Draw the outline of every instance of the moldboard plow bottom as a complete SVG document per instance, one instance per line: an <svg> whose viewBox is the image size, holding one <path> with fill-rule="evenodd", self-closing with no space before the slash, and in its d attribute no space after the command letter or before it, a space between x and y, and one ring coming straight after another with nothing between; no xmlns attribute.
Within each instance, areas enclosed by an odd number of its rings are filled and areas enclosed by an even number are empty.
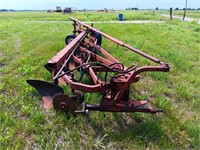
<svg viewBox="0 0 200 150"><path fill-rule="evenodd" d="M139 81L141 72L168 72L170 68L169 65L152 56L134 48L88 25L73 18L69 18L72 20L74 29L72 34L67 36L65 40L66 46L46 63L45 68L52 74L53 82L51 83L39 80L27 80L27 83L34 87L39 92L43 99L45 108L51 108L53 107L57 110L76 115L78 113L84 114L88 111L119 112L136 112L155 113L163 111L150 106L145 100L129 100L130 85ZM145 66L139 67L135 64L128 67L121 63L104 49L101 47L102 37L103 37L129 50L138 55L138 57L143 57L157 64L153 66ZM87 104L84 99L84 93L95 93L97 92L101 94L101 101L97 104ZM67 95L62 88L57 85L61 83L64 84L71 88L71 95Z"/></svg>

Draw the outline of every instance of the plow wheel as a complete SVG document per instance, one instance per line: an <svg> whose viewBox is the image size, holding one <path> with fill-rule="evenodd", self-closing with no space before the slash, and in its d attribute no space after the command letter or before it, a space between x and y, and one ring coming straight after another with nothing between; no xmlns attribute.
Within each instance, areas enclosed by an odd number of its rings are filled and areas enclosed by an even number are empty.
<svg viewBox="0 0 200 150"><path fill-rule="evenodd" d="M73 100L73 99L68 96L69 95L63 94L58 94L54 96L53 101L53 105L56 110L64 112L67 114L70 114L71 113L75 115L76 105Z"/></svg>

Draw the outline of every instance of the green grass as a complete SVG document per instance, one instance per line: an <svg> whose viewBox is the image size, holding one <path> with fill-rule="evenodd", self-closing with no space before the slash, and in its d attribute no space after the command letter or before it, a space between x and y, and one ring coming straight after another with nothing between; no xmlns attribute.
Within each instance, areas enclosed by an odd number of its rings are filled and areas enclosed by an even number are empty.
<svg viewBox="0 0 200 150"><path fill-rule="evenodd" d="M95 12L77 12L69 14L55 13L37 12L29 12L23 13L25 12L6 13L2 13L0 18L8 21L10 20L13 21L21 20L26 21L68 21L69 16L72 16L79 20L85 21L88 20L95 21L95 20L99 21L112 20L118 20L118 15L119 13L123 13L124 15L124 20L165 20L165 17L163 17L153 11L125 11L107 12L97 12L93 11Z"/></svg>
<svg viewBox="0 0 200 150"><path fill-rule="evenodd" d="M155 106L164 110L163 114L154 115L150 114L134 113L130 114L120 113L112 113L90 112L89 116L80 116L73 118L67 119L64 114L51 110L43 109L42 101L38 92L26 83L26 79L39 79L51 81L51 76L49 72L44 69L43 65L53 56L65 46L64 40L66 35L72 32L72 25L57 22L47 23L30 22L29 20L37 21L38 20L67 20L69 15L82 20L103 20L116 19L117 13L78 13L66 15L31 12L32 13L0 13L0 84L1 116L0 143L1 149L104 149L149 149L200 149L200 120L199 116L200 108L200 67L200 26L194 23L184 22L177 20L170 20L162 24L95 24L95 27L108 34L121 40L170 64L171 68L170 72L166 73L143 73L139 82L131 86L130 97L133 99L147 99ZM150 63L129 51L103 39L103 47L107 49L110 53L128 66L136 63L140 66ZM140 20L147 19L143 13L152 14L152 11L146 12L141 11L139 12L123 12L129 14L128 20L132 20L132 16L139 16ZM86 102L99 101L99 93L94 94L85 94ZM159 16L151 16L150 19L160 20Z"/></svg>

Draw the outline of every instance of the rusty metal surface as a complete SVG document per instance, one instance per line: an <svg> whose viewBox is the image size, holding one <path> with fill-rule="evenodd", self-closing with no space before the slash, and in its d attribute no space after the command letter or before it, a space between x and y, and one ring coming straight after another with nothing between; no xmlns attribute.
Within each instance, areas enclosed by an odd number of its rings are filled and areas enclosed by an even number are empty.
<svg viewBox="0 0 200 150"><path fill-rule="evenodd" d="M131 84L139 81L141 72L168 72L170 68L169 65L154 57L130 46L121 41L110 36L88 25L73 18L69 18L73 21L74 28L73 33L77 35L71 42L47 62L45 68L51 72L54 82L60 84L66 83L65 84L72 89L72 96L65 95L63 89L58 86L45 81L35 80L26 80L29 84L36 88L43 98L44 104L46 108L51 108L53 105L56 110L60 110L67 113L70 112L74 114L79 113L85 114L87 110L113 112L140 112L153 113L162 112L162 110L157 109L148 105L147 101L134 100L130 100L129 97ZM100 35L119 45L132 51L138 55L138 57L143 57L157 64L154 66L143 66L139 67L135 64L128 67L121 63L104 49L101 46L102 38L98 39L99 35ZM86 104L84 100L84 96L76 96L76 91L92 93L98 92L102 95L102 99L99 104ZM85 77L89 82L85 83L83 79ZM82 110L77 109L81 104L82 106Z"/></svg>
<svg viewBox="0 0 200 150"><path fill-rule="evenodd" d="M92 105L86 105L86 110L98 111L109 112L139 112L150 113L154 113L163 112L163 110L157 109L154 108L149 106L144 106L144 104L142 108L142 106L138 107L126 106L115 106L117 105L112 106L108 106Z"/></svg>
<svg viewBox="0 0 200 150"><path fill-rule="evenodd" d="M67 58L69 59L71 54L73 54L73 51L76 50L75 47L80 44L80 43L86 35L86 33L84 30L83 32L79 34L76 38L60 51L53 57L50 59L46 65L46 67L52 70L58 70L60 69L62 64L65 60Z"/></svg>
<svg viewBox="0 0 200 150"><path fill-rule="evenodd" d="M68 95L60 93L61 94L56 94L53 98L53 103L54 109L57 109L55 110L61 111L66 113L70 113L74 114L76 109L76 105L72 98L71 99Z"/></svg>
<svg viewBox="0 0 200 150"><path fill-rule="evenodd" d="M70 19L78 23L91 30L100 34L110 40L116 43L117 44L118 44L129 49L142 56L157 63L160 63L160 60L154 57L139 50L137 50L137 49L130 46L121 41L110 36L90 26L84 23L79 21L74 18L70 17L69 19Z"/></svg>
<svg viewBox="0 0 200 150"><path fill-rule="evenodd" d="M27 80L27 83L34 87L40 94L42 97L44 104L44 108L51 108L53 107L52 103L54 95L58 94L59 93L64 93L63 89L56 85L45 81L39 80Z"/></svg>
<svg viewBox="0 0 200 150"><path fill-rule="evenodd" d="M27 83L34 87L39 92L41 96L48 96L53 97L55 94L60 93L64 93L63 89L55 84L45 81L39 80L27 80Z"/></svg>

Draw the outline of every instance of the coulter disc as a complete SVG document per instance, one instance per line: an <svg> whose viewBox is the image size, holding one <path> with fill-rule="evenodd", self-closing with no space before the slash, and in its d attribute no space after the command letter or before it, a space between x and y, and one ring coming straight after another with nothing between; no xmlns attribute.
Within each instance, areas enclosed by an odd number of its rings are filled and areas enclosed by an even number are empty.
<svg viewBox="0 0 200 150"><path fill-rule="evenodd" d="M76 109L76 105L72 98L71 99L68 95L60 93L61 94L56 94L53 98L53 105L56 110L61 111L66 113L70 113L74 114Z"/></svg>

